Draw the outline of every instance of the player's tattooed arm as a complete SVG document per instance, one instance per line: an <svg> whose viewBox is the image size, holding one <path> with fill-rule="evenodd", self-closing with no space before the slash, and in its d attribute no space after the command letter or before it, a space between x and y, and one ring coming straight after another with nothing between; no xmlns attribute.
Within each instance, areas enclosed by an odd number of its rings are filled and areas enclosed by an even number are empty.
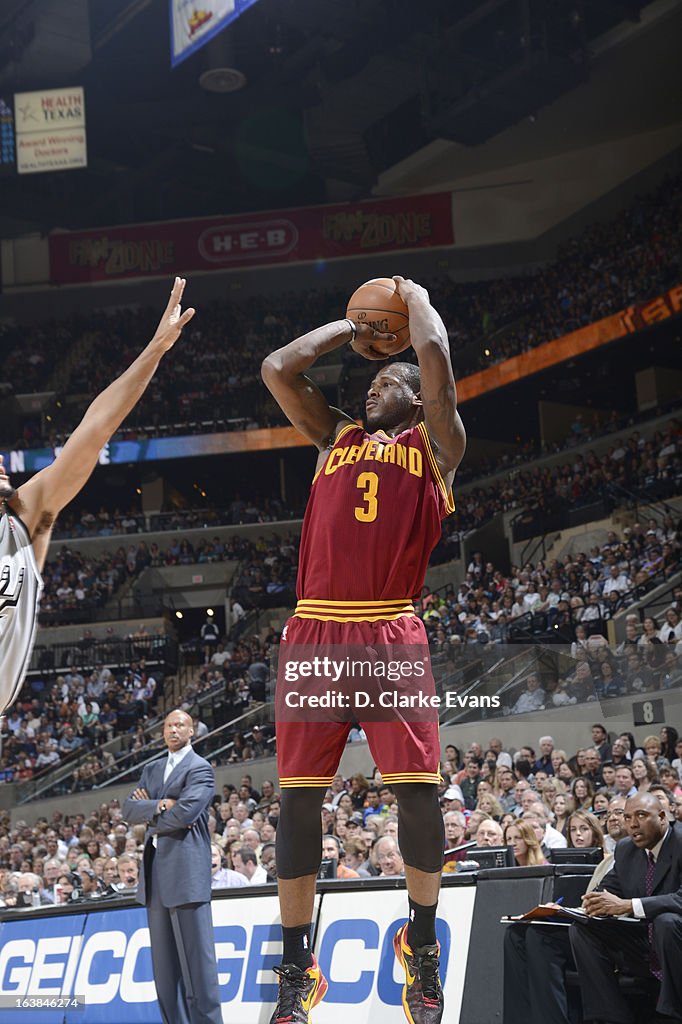
<svg viewBox="0 0 682 1024"><path fill-rule="evenodd" d="M466 443L466 433L457 408L457 391L450 356L447 332L440 316L430 303L428 292L421 286L397 276L398 292L408 305L411 341L419 363L421 382L421 396L426 427L433 442L439 467L449 483L464 454Z"/></svg>
<svg viewBox="0 0 682 1024"><path fill-rule="evenodd" d="M330 405L319 388L305 373L323 354L341 347L351 340L351 326L347 320L338 320L320 327L298 338L267 356L260 367L263 381L291 423L321 451L326 450L331 439L332 444L341 425L353 421L349 415Z"/></svg>
<svg viewBox="0 0 682 1024"><path fill-rule="evenodd" d="M291 423L323 452L331 448L340 429L349 422L355 422L350 415L329 405L321 391L305 373L324 354L348 344L359 354L371 361L386 361L385 342L399 344L395 335L376 331L369 323L353 325L347 318L322 326L298 338L267 356L261 366L262 379ZM372 344L378 341L384 343L381 350L375 349Z"/></svg>

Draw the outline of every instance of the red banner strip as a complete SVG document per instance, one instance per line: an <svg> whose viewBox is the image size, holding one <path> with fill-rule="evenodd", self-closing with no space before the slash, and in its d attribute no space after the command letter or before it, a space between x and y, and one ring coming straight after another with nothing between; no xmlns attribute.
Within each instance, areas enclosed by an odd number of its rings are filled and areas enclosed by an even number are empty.
<svg viewBox="0 0 682 1024"><path fill-rule="evenodd" d="M395 252L450 245L454 242L451 192L252 214L104 228L73 232L53 232L49 237L51 281L55 284L70 284L243 267L344 258L383 252Z"/></svg>

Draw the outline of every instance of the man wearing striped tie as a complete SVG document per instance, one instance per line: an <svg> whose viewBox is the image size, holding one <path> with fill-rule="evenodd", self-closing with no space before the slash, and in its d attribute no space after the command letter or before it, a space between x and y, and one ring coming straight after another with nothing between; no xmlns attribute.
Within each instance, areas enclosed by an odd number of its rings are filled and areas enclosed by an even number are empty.
<svg viewBox="0 0 682 1024"><path fill-rule="evenodd" d="M570 939L579 976L583 1007L583 1020L615 1024L633 1024L635 1019L631 1004L619 986L617 971L660 980L660 991L655 1010L665 1018L682 1021L682 832L680 823L669 824L665 813L655 795L645 792L629 798L625 806L624 823L630 835L615 846L615 866L604 881L605 889L585 894L583 902L588 915L595 918L628 916L640 919L643 926L616 921L600 920L570 926Z"/></svg>
<svg viewBox="0 0 682 1024"><path fill-rule="evenodd" d="M122 813L129 824L147 823L147 828L137 898L147 909L155 983L163 1024L218 1024L222 1022L211 911L211 846L208 825L208 809L215 792L214 772L210 764L194 752L191 741L194 731L191 717L183 710L174 710L164 720L164 736L169 755L145 765L139 785L123 804Z"/></svg>

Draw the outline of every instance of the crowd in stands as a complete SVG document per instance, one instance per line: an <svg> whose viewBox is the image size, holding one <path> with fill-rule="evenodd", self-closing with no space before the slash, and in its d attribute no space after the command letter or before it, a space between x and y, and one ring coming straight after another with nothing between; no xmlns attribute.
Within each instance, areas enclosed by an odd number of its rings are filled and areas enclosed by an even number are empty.
<svg viewBox="0 0 682 1024"><path fill-rule="evenodd" d="M630 504L634 493L653 501L682 493L682 434L679 420L673 419L664 430L645 441L637 431L613 445L604 456L578 454L563 464L514 471L487 486L470 488L458 496L456 512L444 522L442 537L432 556L432 565L458 556L461 537L480 527L499 512L516 511L516 520L529 537L553 529L558 515L605 500L607 508ZM64 545L44 569L45 589L41 606L42 622L67 622L72 611L75 621L82 621L82 610L101 608L115 593L123 581L139 575L144 568L239 559L242 563L234 594L242 607L273 607L293 601L297 539L290 537L285 544L260 538L255 545L243 538L208 538L196 544L178 534L165 546L141 540L118 548L114 554L88 559ZM660 567L670 572L679 559L678 533L670 516L666 516L661 528L653 522L654 539L640 527L619 555L629 562L641 561L631 579L637 586ZM110 529L112 516L102 510L97 516L83 511L78 528ZM219 525L206 513L196 512L174 515L176 525ZM244 521L249 504L239 496L224 514L232 521ZM118 516L121 527L132 534L145 525L139 516ZM281 510L270 507L271 516L278 517Z"/></svg>
<svg viewBox="0 0 682 1024"><path fill-rule="evenodd" d="M662 521L654 520L624 528L621 537L611 530L602 546L594 545L590 551L522 566L512 566L508 574L501 572L479 552L474 552L462 583L432 595L426 587L418 606L432 644L489 643L507 643L515 624L528 625L528 618L543 616L547 627L570 630L570 637L562 632L562 640L578 640L599 634L606 640L605 625L608 620L647 593L653 580L663 582L679 571L682 552L682 528L669 517ZM682 610L677 600L670 611L678 616Z"/></svg>
<svg viewBox="0 0 682 1024"><path fill-rule="evenodd" d="M69 647L69 663L51 684L34 677L27 683L0 730L5 739L0 760L0 781L26 781L64 762L66 756L78 750L80 759L86 750L89 754L62 791L87 789L106 780L120 768L120 758L126 758L125 765L135 762L129 758L148 741L139 736L140 719L150 719L157 702L160 681L148 670L145 655L150 656L164 635L149 635L144 626L127 638L117 636L109 626L105 643L96 647L97 665L93 665L93 636L86 628L81 639ZM232 601L233 623L238 625L250 609L292 604L299 538L290 536L252 541L235 535L224 542L216 538L199 545L208 560L237 560L240 565ZM270 648L280 637L273 631L266 637L237 638L225 643L198 642L207 659L196 683L187 688L184 699L191 702L210 690L221 691L221 715L223 722L235 718L254 703L265 701ZM137 544L106 559L87 561L64 546L55 561L48 561L44 571L49 613L60 599L67 615L91 575L97 588L111 577L117 584L149 565L183 564L183 560L196 561L197 553L188 542L175 540L162 556L156 545ZM248 759L265 752L237 732L231 739L230 760ZM97 749L103 741L122 733L131 734L128 749L103 753ZM113 670L103 664L105 659L117 664L128 651L137 656L131 663Z"/></svg>
<svg viewBox="0 0 682 1024"><path fill-rule="evenodd" d="M541 625L546 634L558 626L558 639L564 643L570 670L563 676L545 679L532 703L537 710L545 700L547 707L676 686L682 682L682 587L677 590L661 621L634 613L627 615L625 640L613 650L607 640L607 621L646 594L652 584L672 577L681 565L682 529L670 519L625 527L620 537L611 531L602 546L565 558L513 567L505 575L476 551L461 584L433 593L427 587L415 607L425 624L435 666L449 663L456 668L462 651L488 644L508 644L516 626L530 633ZM263 641L253 637L251 655L245 643L215 636L216 652L205 646L206 663L200 678L205 685L224 686L243 674L249 655L267 664L280 635L272 627ZM233 597L233 614L237 624L263 593L262 575L268 562L268 547L264 541L252 548L239 578L245 606ZM294 579L296 539L270 540L270 570L282 560ZM256 599L246 586L249 576L258 579ZM507 713L523 710L516 698L504 708Z"/></svg>
<svg viewBox="0 0 682 1024"><path fill-rule="evenodd" d="M162 682L148 667L145 658L141 657L118 671L100 665L90 671L67 670L47 686L41 683L25 685L18 699L0 722L0 782L24 782L47 778L53 770L65 765L74 766L61 792L79 792L101 783L106 777L106 771L115 769L117 759L142 749L148 741L145 736L143 724L154 717ZM115 753L101 747L116 736L125 736L128 742Z"/></svg>
<svg viewBox="0 0 682 1024"><path fill-rule="evenodd" d="M563 506L578 507L605 498L617 505L628 499L614 485L614 481L634 494L665 498L682 491L682 462L680 458L681 425L678 417L672 417L667 424L647 439L637 430L616 440L600 458L593 450L574 457L559 467L518 470L529 461L551 453L547 447L530 442L495 458L467 459L457 474L458 490L470 480L506 471L507 477L484 488L468 489L457 503L457 513L448 521L449 529L463 532L475 528L496 512L517 509L529 520L537 511L537 503L548 482ZM275 495L243 495L238 492L226 508L195 506L148 514L142 513L138 507L116 508L111 512L103 506L97 511L72 504L62 512L53 532L54 539L76 539L212 528L220 526L275 522L304 516L304 507L283 504ZM563 446L555 446L556 452L612 431L618 425L613 418L605 425L586 424L579 414ZM539 511L551 512L551 498ZM196 561L211 560L201 550Z"/></svg>
<svg viewBox="0 0 682 1024"><path fill-rule="evenodd" d="M300 535L289 534L285 537L259 538L258 542L249 544L248 556L242 559L239 570L232 587L233 615L235 614L235 603L245 609L290 606L295 605L295 591Z"/></svg>
<svg viewBox="0 0 682 1024"><path fill-rule="evenodd" d="M154 750L157 702L164 686L163 674L148 665L147 656L155 660L156 645L166 634L150 634L143 625L126 639L113 634L110 626L105 642L93 648L93 635L89 629L69 648L74 666L63 669L52 684L32 678L1 723L0 782L33 782L50 785L51 792L63 794L88 790L140 762ZM279 642L279 633L271 629L264 638L253 636L227 641L214 626L207 641L199 640L206 661L183 691L183 706L200 716L203 699L212 696L212 728L237 719L253 706L267 701L271 646ZM221 746L227 749L215 762L221 764L261 757L274 750L269 743L271 730L255 727L246 735L238 729L221 735ZM92 667L94 649L98 658L111 658L112 663L121 661L121 651L137 656L117 669L101 664ZM55 768L70 766L72 770L51 783L50 774ZM197 719L197 735L203 737L209 729ZM120 736L125 741L102 750L102 745Z"/></svg>
<svg viewBox="0 0 682 1024"><path fill-rule="evenodd" d="M224 539L215 536L193 543L177 534L166 546L139 540L110 554L87 557L63 544L55 557L47 559L43 571L44 588L40 609L40 622L44 625L84 621L83 612L103 608L125 582L134 580L147 568L235 561L239 563L238 575L233 584L233 594L238 608L277 607L293 602L299 536L258 538L254 541L237 534Z"/></svg>
<svg viewBox="0 0 682 1024"><path fill-rule="evenodd" d="M682 189L682 175L665 181L656 191L635 201L629 209L608 223L595 223L560 247L557 259L531 275L480 283L473 289L468 285L459 286L458 293L433 294L436 307L444 311L446 324L455 326L451 336L456 348L475 338L481 324L488 335L510 324L501 339L494 338L489 362L501 361L553 338L561 336L659 293L679 281L680 257L677 241L677 215ZM470 369L481 369L480 355L478 364Z"/></svg>
<svg viewBox="0 0 682 1024"><path fill-rule="evenodd" d="M608 223L596 224L562 247L556 260L531 274L459 284L445 278L427 281L434 305L440 310L449 329L455 373L460 376L515 355L635 303L657 295L680 279L676 213L682 189L682 175L665 181L655 192L634 202L629 210ZM317 325L341 317L348 297L337 290L309 290L276 296L255 297L239 302L216 302L203 308L170 361L164 361L146 394L117 437L251 428L282 422L280 413L269 401L259 378L260 361L268 352ZM155 327L155 314L148 310L121 310L115 313L76 316L27 331L5 325L0 328L7 380L22 379L23 389L47 390L57 357L78 340L82 349L62 390L66 394L95 394L125 369L139 351L139 340ZM73 427L77 409L62 403L53 409L51 438L44 438L38 422L26 424L23 437L6 439L12 448L57 445Z"/></svg>
<svg viewBox="0 0 682 1024"><path fill-rule="evenodd" d="M636 412L620 413L614 409L608 415L594 411L589 415L579 411L563 437L548 442L535 437L518 440L505 451L492 453L478 452L467 457L457 471L458 485L514 469L536 460L595 442L609 435L620 434L624 436L614 439L611 451L617 451L634 439L638 445L643 444L645 439L641 430L649 422L671 416L670 421L660 428L659 438L671 429L673 437L679 436L679 421L673 414L680 403L675 401ZM591 457L597 453L590 452Z"/></svg>
<svg viewBox="0 0 682 1024"><path fill-rule="evenodd" d="M638 430L613 444L603 456L592 451L567 457L565 462L555 465L540 464L527 469L516 469L484 486L467 487L465 492L458 495L456 513L447 520L448 527L465 533L477 529L500 512L516 511L529 536L546 532L545 526L559 513L604 501L608 508L631 504L633 495L650 502L669 498L682 493L682 431L679 419L674 419L647 441Z"/></svg>
<svg viewBox="0 0 682 1024"><path fill-rule="evenodd" d="M70 506L60 514L59 520L53 532L53 539L73 539L174 531L186 529L207 529L220 526L273 522L289 519L302 515L303 509L286 507L275 497L242 497L239 493L225 509L193 506L160 513L144 514L137 507L122 511L117 507L112 513L102 506L96 513L89 509Z"/></svg>
<svg viewBox="0 0 682 1024"><path fill-rule="evenodd" d="M658 619L648 614L641 623L639 612L626 613L629 606L680 568L680 530L649 523L646 530L639 524L625 530L622 539L611 533L602 547L560 560L513 567L507 576L475 552L462 585L433 594L427 590L417 606L427 629L434 666L444 674L461 672L483 646L538 642L561 644L553 668L548 663L542 671L531 673L511 694L507 692L499 713L508 715L682 686L682 587ZM625 637L615 648L608 641L608 620L623 610L626 614ZM517 648L505 648L505 653L512 657Z"/></svg>
<svg viewBox="0 0 682 1024"><path fill-rule="evenodd" d="M444 537L446 542L479 527L500 511L518 510L520 520L529 527L545 518L558 508L579 508L603 499L611 506L627 503L632 495L663 499L682 493L682 454L680 450L682 431L679 419L674 417L648 440L638 430L615 441L601 458L593 451L576 455L560 466L515 469L540 453L530 446L521 447L514 455L506 454L479 464L473 469L458 471L458 497L456 513L445 522ZM143 514L137 507L109 512L103 505L96 514L91 509L69 506L61 515L53 533L54 540L132 535L280 521L304 516L304 507L284 506L278 498L259 495L255 498L237 494L226 508L194 507L153 514ZM160 557L157 545L149 563L146 558L136 571L148 564L179 564L180 558L176 540ZM212 543L199 545L194 562L221 560L220 541L214 537ZM459 489L472 477L505 471L508 476L485 487ZM133 548L117 550L116 559L130 569ZM585 439L587 431L577 419L578 432L571 431L571 438ZM182 553L185 562L191 561L195 551L191 546ZM146 546L139 544L140 558ZM437 552L434 562L441 560Z"/></svg>
<svg viewBox="0 0 682 1024"><path fill-rule="evenodd" d="M53 620L68 622L69 612L77 612L80 618L84 611L94 612L98 608L104 607L128 578L141 570L142 566L121 547L114 553L88 558L64 545L60 548L55 557L49 559L42 569L43 589L40 608L41 622L46 624Z"/></svg>
<svg viewBox="0 0 682 1024"><path fill-rule="evenodd" d="M44 391L48 389L57 363L74 343L97 324L101 324L102 314L98 312L90 315L74 314L57 321L53 319L30 327L13 325L5 319L0 324L0 344L3 354L3 368L5 379L9 381L21 381L21 388L24 393ZM32 439L30 435L23 440L28 447Z"/></svg>
<svg viewBox="0 0 682 1024"><path fill-rule="evenodd" d="M607 620L646 593L652 582L671 577L680 566L681 528L669 518L626 527L620 537L611 532L602 546L565 558L513 567L506 575L479 553L474 554L461 583L434 594L426 590L416 607L427 628L434 665L457 670L463 652L487 644L507 644L521 628L528 634L557 629L557 638L572 649L568 669L535 677L503 704L502 712L508 714L678 686L682 680L682 588L675 595L661 622L648 616L642 624L635 612L628 618L625 639L615 650L609 647L606 636ZM89 665L90 634L87 630L77 647L87 668L71 667L40 692L26 686L4 729L11 728L0 763L0 781L24 781L63 760L67 743L93 751L64 789L87 789L117 771L117 756L96 750L103 738L129 732L130 744L118 756L134 755L140 713L147 718L156 706L157 681L147 668L144 655L151 652L155 637L131 635L130 648L140 659L117 672ZM203 542L202 549L212 548L212 557L239 561L231 599L231 623L224 637L209 618L197 642L204 664L185 696L188 708L208 692L221 693L220 724L236 718L254 704L267 700L272 649L279 641L279 632L272 626L264 637L241 635L249 610L293 606L299 537L292 534L252 541L240 536ZM188 542L175 540L164 553L142 541L130 547L128 560L123 564L124 548L119 548L118 572L133 574L143 565L167 565L198 557ZM63 547L56 563L48 563L46 574L51 594L60 578L63 589L77 587L87 565ZM238 730L231 738L229 760L247 760L274 751L269 743L256 751ZM91 573L99 580L105 575L90 566ZM106 559L110 572L116 560ZM110 636L113 658L116 638Z"/></svg>
<svg viewBox="0 0 682 1024"><path fill-rule="evenodd" d="M163 675L150 669L144 656L117 671L101 665L91 670L68 669L51 685L27 684L0 726L2 753L0 760L0 782L33 782L50 785L50 792L64 794L92 789L135 765L154 752L159 743L156 710L163 683ZM212 697L212 728L237 719L252 707L269 699L268 690L270 652L280 635L272 630L264 639L254 636L231 642L210 644L205 665L198 671L193 682L184 687L182 707L196 711L198 738L207 735L209 729L200 719L203 698ZM221 735L220 744L225 750L214 762L221 764L253 759L275 751L270 741L271 729L255 726L245 733L237 729ZM129 639L132 650L144 650L150 637L137 633ZM52 782L51 772L60 767L72 768ZM79 643L87 658L88 630ZM118 736L124 742L103 747Z"/></svg>
<svg viewBox="0 0 682 1024"><path fill-rule="evenodd" d="M568 755L549 735L540 737L537 751L530 745L506 749L499 737L472 741L463 753L451 744L444 747L439 795L444 825L445 872L468 869L462 861L476 855L454 849L472 839L479 848L511 845L518 866L547 863L554 847L601 849L607 857L624 833L623 810L627 797L648 791L658 798L670 821L682 821L682 740L672 725L636 740L631 733L610 736L602 723L594 723L585 746ZM59 811L33 822L0 816L0 897L5 907L71 902L76 899L100 899L136 889L143 849L144 826L127 826L116 799L68 815ZM324 875L345 879L364 877L398 877L404 874L395 794L375 768L367 777L358 772L348 779L337 773L321 807ZM258 791L250 774L244 774L238 787L227 783L213 801L208 823L212 837L213 888L271 883L277 876L275 841L281 800L274 781L265 780Z"/></svg>

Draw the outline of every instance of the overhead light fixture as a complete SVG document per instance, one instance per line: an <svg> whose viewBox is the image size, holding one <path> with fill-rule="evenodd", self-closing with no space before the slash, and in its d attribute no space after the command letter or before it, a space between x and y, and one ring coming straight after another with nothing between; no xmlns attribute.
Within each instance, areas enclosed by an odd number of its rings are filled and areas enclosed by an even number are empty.
<svg viewBox="0 0 682 1024"><path fill-rule="evenodd" d="M240 90L246 85L246 77L242 72L237 69L228 67L219 67L210 69L202 73L199 79L199 83L202 88L207 91L220 94L232 93Z"/></svg>
<svg viewBox="0 0 682 1024"><path fill-rule="evenodd" d="M215 93L232 93L240 90L246 85L246 75L235 67L234 50L231 39L227 33L221 33L208 43L206 50L206 68L199 78L199 84L204 90Z"/></svg>

